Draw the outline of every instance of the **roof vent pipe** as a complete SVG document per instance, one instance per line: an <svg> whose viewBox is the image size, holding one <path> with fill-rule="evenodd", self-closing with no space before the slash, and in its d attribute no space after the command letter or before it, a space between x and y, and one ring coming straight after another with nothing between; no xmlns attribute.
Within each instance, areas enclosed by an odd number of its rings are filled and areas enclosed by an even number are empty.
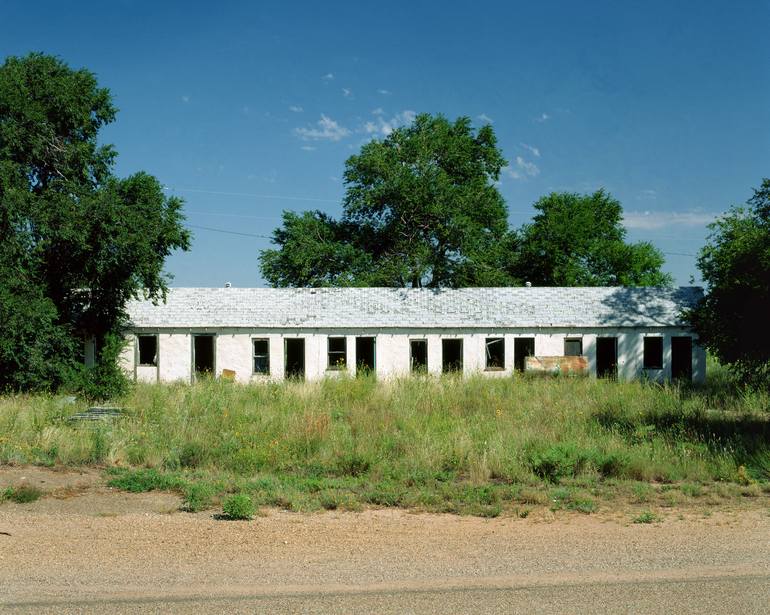
<svg viewBox="0 0 770 615"><path fill-rule="evenodd" d="M525 284L525 286L529 288L530 287L532 286L531 282L527 281Z"/></svg>
<svg viewBox="0 0 770 615"><path fill-rule="evenodd" d="M227 288L231 288L231 282L227 281L229 282L225 282L224 287Z"/></svg>

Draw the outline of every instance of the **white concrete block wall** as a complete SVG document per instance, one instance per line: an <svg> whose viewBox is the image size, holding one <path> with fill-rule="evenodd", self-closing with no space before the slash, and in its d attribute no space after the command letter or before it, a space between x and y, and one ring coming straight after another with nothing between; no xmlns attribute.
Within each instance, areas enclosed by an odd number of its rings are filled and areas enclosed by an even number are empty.
<svg viewBox="0 0 770 615"><path fill-rule="evenodd" d="M440 331L398 330L383 331L349 330L340 333L320 330L297 330L289 332L254 329L199 330L169 330L158 332L158 367L136 366L135 336L129 335L129 342L121 357L121 365L138 381L192 381L192 336L196 333L215 333L215 369L218 376L225 369L234 371L239 382L255 382L284 379L285 357L284 339L301 338L305 340L305 379L311 380L355 374L356 354L356 336L375 337L376 374L380 379L408 375L410 371L410 339L425 339L428 344L428 372L439 375L442 370L442 339L462 338L464 369L465 374L480 373L491 377L510 376L514 370L514 340L519 337L533 337L535 341L535 354L541 356L563 356L565 338L581 338L591 374L596 375L596 337L617 337L618 351L618 374L621 379L644 377L663 380L671 377L671 336L689 334L681 329L590 329L576 330L562 329L545 332L541 330L444 330ZM663 335L664 369L652 371L643 369L643 339L645 335ZM485 343L488 337L503 337L505 341L505 370L486 371ZM347 341L347 368L341 371L328 369L328 340L329 336L345 336ZM270 375L253 374L253 339L268 339L270 352ZM702 382L705 378L705 351L693 342L693 381Z"/></svg>

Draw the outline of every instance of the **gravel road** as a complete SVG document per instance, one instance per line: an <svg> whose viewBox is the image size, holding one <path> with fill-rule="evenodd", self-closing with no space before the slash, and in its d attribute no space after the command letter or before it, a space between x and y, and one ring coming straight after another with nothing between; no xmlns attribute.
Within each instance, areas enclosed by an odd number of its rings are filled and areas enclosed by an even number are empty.
<svg viewBox="0 0 770 615"><path fill-rule="evenodd" d="M174 506L165 493L153 500L128 494L86 493L63 500L48 498L31 505L0 504L0 611L65 613L226 612L314 613L361 612L398 613L665 613L762 613L770 611L770 515L767 509L716 512L709 516L670 513L661 524L630 524L628 516L560 514L517 518L486 519L382 510L304 514L273 511L250 522L219 521L210 514L168 513Z"/></svg>

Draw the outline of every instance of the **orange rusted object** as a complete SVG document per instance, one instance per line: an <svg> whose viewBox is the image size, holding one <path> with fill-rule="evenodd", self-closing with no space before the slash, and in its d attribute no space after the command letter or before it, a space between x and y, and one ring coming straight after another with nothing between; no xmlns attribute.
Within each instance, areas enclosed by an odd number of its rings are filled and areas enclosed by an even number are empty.
<svg viewBox="0 0 770 615"><path fill-rule="evenodd" d="M526 359L525 369L527 373L537 373L547 375L579 375L583 376L588 375L588 361L586 356L528 356Z"/></svg>

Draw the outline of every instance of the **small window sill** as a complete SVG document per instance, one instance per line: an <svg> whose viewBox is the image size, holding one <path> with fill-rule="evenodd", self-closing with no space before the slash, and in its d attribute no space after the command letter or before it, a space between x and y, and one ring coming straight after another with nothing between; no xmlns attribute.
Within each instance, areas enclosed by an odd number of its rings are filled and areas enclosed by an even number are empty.
<svg viewBox="0 0 770 615"><path fill-rule="evenodd" d="M255 377L268 377L270 376L270 372L252 372L252 376Z"/></svg>
<svg viewBox="0 0 770 615"><path fill-rule="evenodd" d="M347 370L347 366L340 366L336 367L327 367L326 370L328 372L336 372L345 371Z"/></svg>
<svg viewBox="0 0 770 615"><path fill-rule="evenodd" d="M154 368L157 367L157 364L143 364L141 363L136 366L138 367L150 367Z"/></svg>
<svg viewBox="0 0 770 615"><path fill-rule="evenodd" d="M486 372L501 372L505 371L505 368L501 367L488 367L483 370Z"/></svg>

